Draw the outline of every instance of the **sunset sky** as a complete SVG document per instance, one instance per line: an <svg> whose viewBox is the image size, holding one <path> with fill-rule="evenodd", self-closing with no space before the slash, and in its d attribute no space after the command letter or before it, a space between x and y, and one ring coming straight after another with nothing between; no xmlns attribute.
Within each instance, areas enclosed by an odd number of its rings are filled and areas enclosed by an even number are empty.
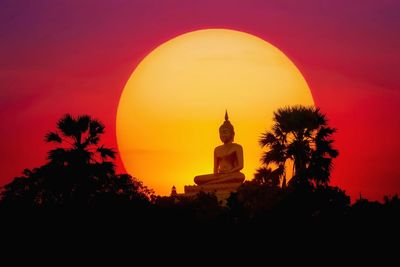
<svg viewBox="0 0 400 267"><path fill-rule="evenodd" d="M300 1L153 1L5 1L0 2L0 132L1 161L0 185L9 182L25 168L33 168L45 163L46 153L52 146L44 144L43 138L46 132L55 128L56 121L65 113L92 115L105 123L107 132L103 141L107 145L116 148L116 113L122 90L138 63L157 46L179 35L195 30L211 28L226 28L245 32L258 36L278 48L290 58L304 76L311 90L315 103L330 118L330 125L338 129L335 143L340 152L332 174L332 184L339 186L352 196L353 200L361 193L364 197L380 200L384 194L400 193L400 170L397 165L400 142L398 138L400 127L400 50L400 3L396 1ZM125 171L118 158L119 172Z"/></svg>

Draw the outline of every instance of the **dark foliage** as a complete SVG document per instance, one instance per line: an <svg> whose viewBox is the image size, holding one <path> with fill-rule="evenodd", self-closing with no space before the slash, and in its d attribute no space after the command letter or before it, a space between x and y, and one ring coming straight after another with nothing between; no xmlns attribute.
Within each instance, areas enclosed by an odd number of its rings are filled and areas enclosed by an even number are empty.
<svg viewBox="0 0 400 267"><path fill-rule="evenodd" d="M329 185L329 176L332 165L332 159L339 154L332 146L331 134L335 131L328 127L325 116L320 113L319 109L296 107L277 110L275 114L276 124L271 132L264 134L260 142L271 149L263 155L263 161L266 165L258 169L253 180L245 182L236 192L231 194L224 205L212 194L200 192L196 197L187 197L177 194L167 197L155 197L152 191L145 186L138 180L127 174L116 174L114 165L115 151L100 144L100 138L104 131L104 126L97 120L85 115L77 117L66 115L57 123L57 130L46 135L45 140L55 145L48 155L48 162L42 166L32 169L25 169L22 175L3 187L0 196L0 211L3 216L3 221L11 220L13 226L17 222L33 221L32 229L51 227L59 229L62 224L83 231L94 228L103 233L105 228L123 235L134 225L140 224L141 229L151 229L152 233L163 234L184 231L191 240L220 236L224 232L229 236L237 236L241 233L245 236L255 236L265 232L269 237L284 233L291 235L295 233L326 233L328 229L342 226L351 231L356 231L362 227L381 230L398 228L400 211L400 201L398 196L386 197L383 203L369 201L361 197L351 206L350 199L342 189ZM282 178L285 172L285 163L288 159L295 162L295 182L286 187ZM272 169L267 166L273 162L278 168Z"/></svg>
<svg viewBox="0 0 400 267"><path fill-rule="evenodd" d="M333 142L332 135L336 130L329 127L326 116L321 113L319 109L314 107L295 106L291 107L280 108L274 113L272 130L263 133L259 141L261 147L266 148L261 160L265 166L277 166L275 170L271 171L275 176L279 176L283 187L286 187L286 181L287 167L289 163L293 165L293 176L290 182L295 184L302 183L310 183L316 185L326 185L329 183L330 173L333 165L331 160L338 156L338 151L331 146ZM256 176L260 174L259 171Z"/></svg>
<svg viewBox="0 0 400 267"><path fill-rule="evenodd" d="M16 178L10 183L4 186L0 196L2 209L12 208L29 209L41 208L48 209L62 209L107 208L129 206L148 205L153 192L145 187L141 182L127 174L116 174L114 164L115 150L99 145L100 138L104 131L103 123L86 115L76 117L66 114L57 123L57 131L47 133L44 140L57 146L48 152L48 162L44 165L33 170L25 169L22 176Z"/></svg>

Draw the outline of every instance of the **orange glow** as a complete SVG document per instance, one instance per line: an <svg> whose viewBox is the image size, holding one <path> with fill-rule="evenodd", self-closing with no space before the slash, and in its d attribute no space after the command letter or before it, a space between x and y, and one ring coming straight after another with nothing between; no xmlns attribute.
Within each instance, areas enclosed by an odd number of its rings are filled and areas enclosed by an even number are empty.
<svg viewBox="0 0 400 267"><path fill-rule="evenodd" d="M161 195L169 195L174 184L177 188L178 193L182 193L184 185L194 184L193 179L195 175L213 173L213 149L220 144L218 129L224 119L225 109L228 110L230 120L235 128L235 142L243 145L244 155L244 167L243 172L248 180L252 179L256 168L260 166L261 149L258 144L260 134L271 127L273 111L280 107L297 104L314 105L310 90L304 78L294 64L278 49L260 38L246 33L223 29L208 29L187 33L174 38L159 46L146 56L133 72L123 91L118 108L116 125L118 146L126 170Z"/></svg>

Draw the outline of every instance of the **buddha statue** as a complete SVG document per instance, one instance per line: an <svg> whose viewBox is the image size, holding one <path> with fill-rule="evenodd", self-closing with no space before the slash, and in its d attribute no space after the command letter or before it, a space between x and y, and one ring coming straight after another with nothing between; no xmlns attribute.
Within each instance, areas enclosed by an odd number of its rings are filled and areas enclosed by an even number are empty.
<svg viewBox="0 0 400 267"><path fill-rule="evenodd" d="M240 185L245 179L245 175L239 171L243 169L243 150L241 145L233 143L235 134L233 126L229 120L227 111L226 110L224 123L220 126L219 130L220 138L223 144L215 148L214 153L214 169L213 174L199 175L194 178L194 182L199 186L231 184L236 184Z"/></svg>

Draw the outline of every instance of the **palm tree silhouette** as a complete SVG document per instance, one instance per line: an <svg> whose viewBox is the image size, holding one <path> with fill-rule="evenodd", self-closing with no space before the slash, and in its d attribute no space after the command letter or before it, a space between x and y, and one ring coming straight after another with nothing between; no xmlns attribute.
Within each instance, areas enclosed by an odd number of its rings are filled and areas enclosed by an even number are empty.
<svg viewBox="0 0 400 267"><path fill-rule="evenodd" d="M58 144L58 147L48 152L48 159L54 163L64 165L79 165L93 163L102 163L107 166L104 170L113 171L114 166L107 163L112 163L106 159L115 159L116 152L112 149L98 145L101 136L104 132L104 125L100 122L87 115L75 117L69 114L65 114L57 123L57 131L47 133L45 137L45 142Z"/></svg>
<svg viewBox="0 0 400 267"><path fill-rule="evenodd" d="M254 175L254 179L258 184L263 185L267 185L272 187L276 187L279 186L280 180L280 174L279 169L273 170L270 168L264 167L262 167L257 169L255 174Z"/></svg>
<svg viewBox="0 0 400 267"><path fill-rule="evenodd" d="M102 207L107 206L120 207L124 205L147 205L153 196L153 191L145 186L142 182L127 174L116 174L113 160L116 154L114 150L99 144L100 138L104 131L104 125L100 122L87 115L76 117L66 114L58 121L56 131L46 133L45 142L56 144L56 147L48 152L48 162L44 165L33 170L25 169L22 176L16 178L0 190L0 206L9 207L35 208L40 207L67 207Z"/></svg>
<svg viewBox="0 0 400 267"><path fill-rule="evenodd" d="M57 147L49 151L48 154L50 173L54 172L58 179L46 179L51 184L46 184L46 188L51 188L50 192L55 192L61 203L72 200L77 203L84 202L94 198L100 193L111 191L114 185L110 183L115 176L115 166L113 162L115 158L116 152L112 149L99 145L100 137L104 132L104 125L99 121L87 115L83 115L75 117L69 114L65 114L57 123L57 130L46 134L45 139L46 142L56 144Z"/></svg>
<svg viewBox="0 0 400 267"><path fill-rule="evenodd" d="M262 148L266 148L269 150L264 152L261 159L262 163L268 166L270 164L278 166L274 171L282 180L282 186L285 186L286 168L288 162L293 162L293 176L290 183L301 183L308 182L317 185L327 185L329 182L330 172L332 168L332 159L338 156L338 151L332 147L333 139L332 141L331 136L336 130L327 126L327 117L319 111L321 109L314 107L294 106L281 108L274 113L272 130L263 133L259 141Z"/></svg>

